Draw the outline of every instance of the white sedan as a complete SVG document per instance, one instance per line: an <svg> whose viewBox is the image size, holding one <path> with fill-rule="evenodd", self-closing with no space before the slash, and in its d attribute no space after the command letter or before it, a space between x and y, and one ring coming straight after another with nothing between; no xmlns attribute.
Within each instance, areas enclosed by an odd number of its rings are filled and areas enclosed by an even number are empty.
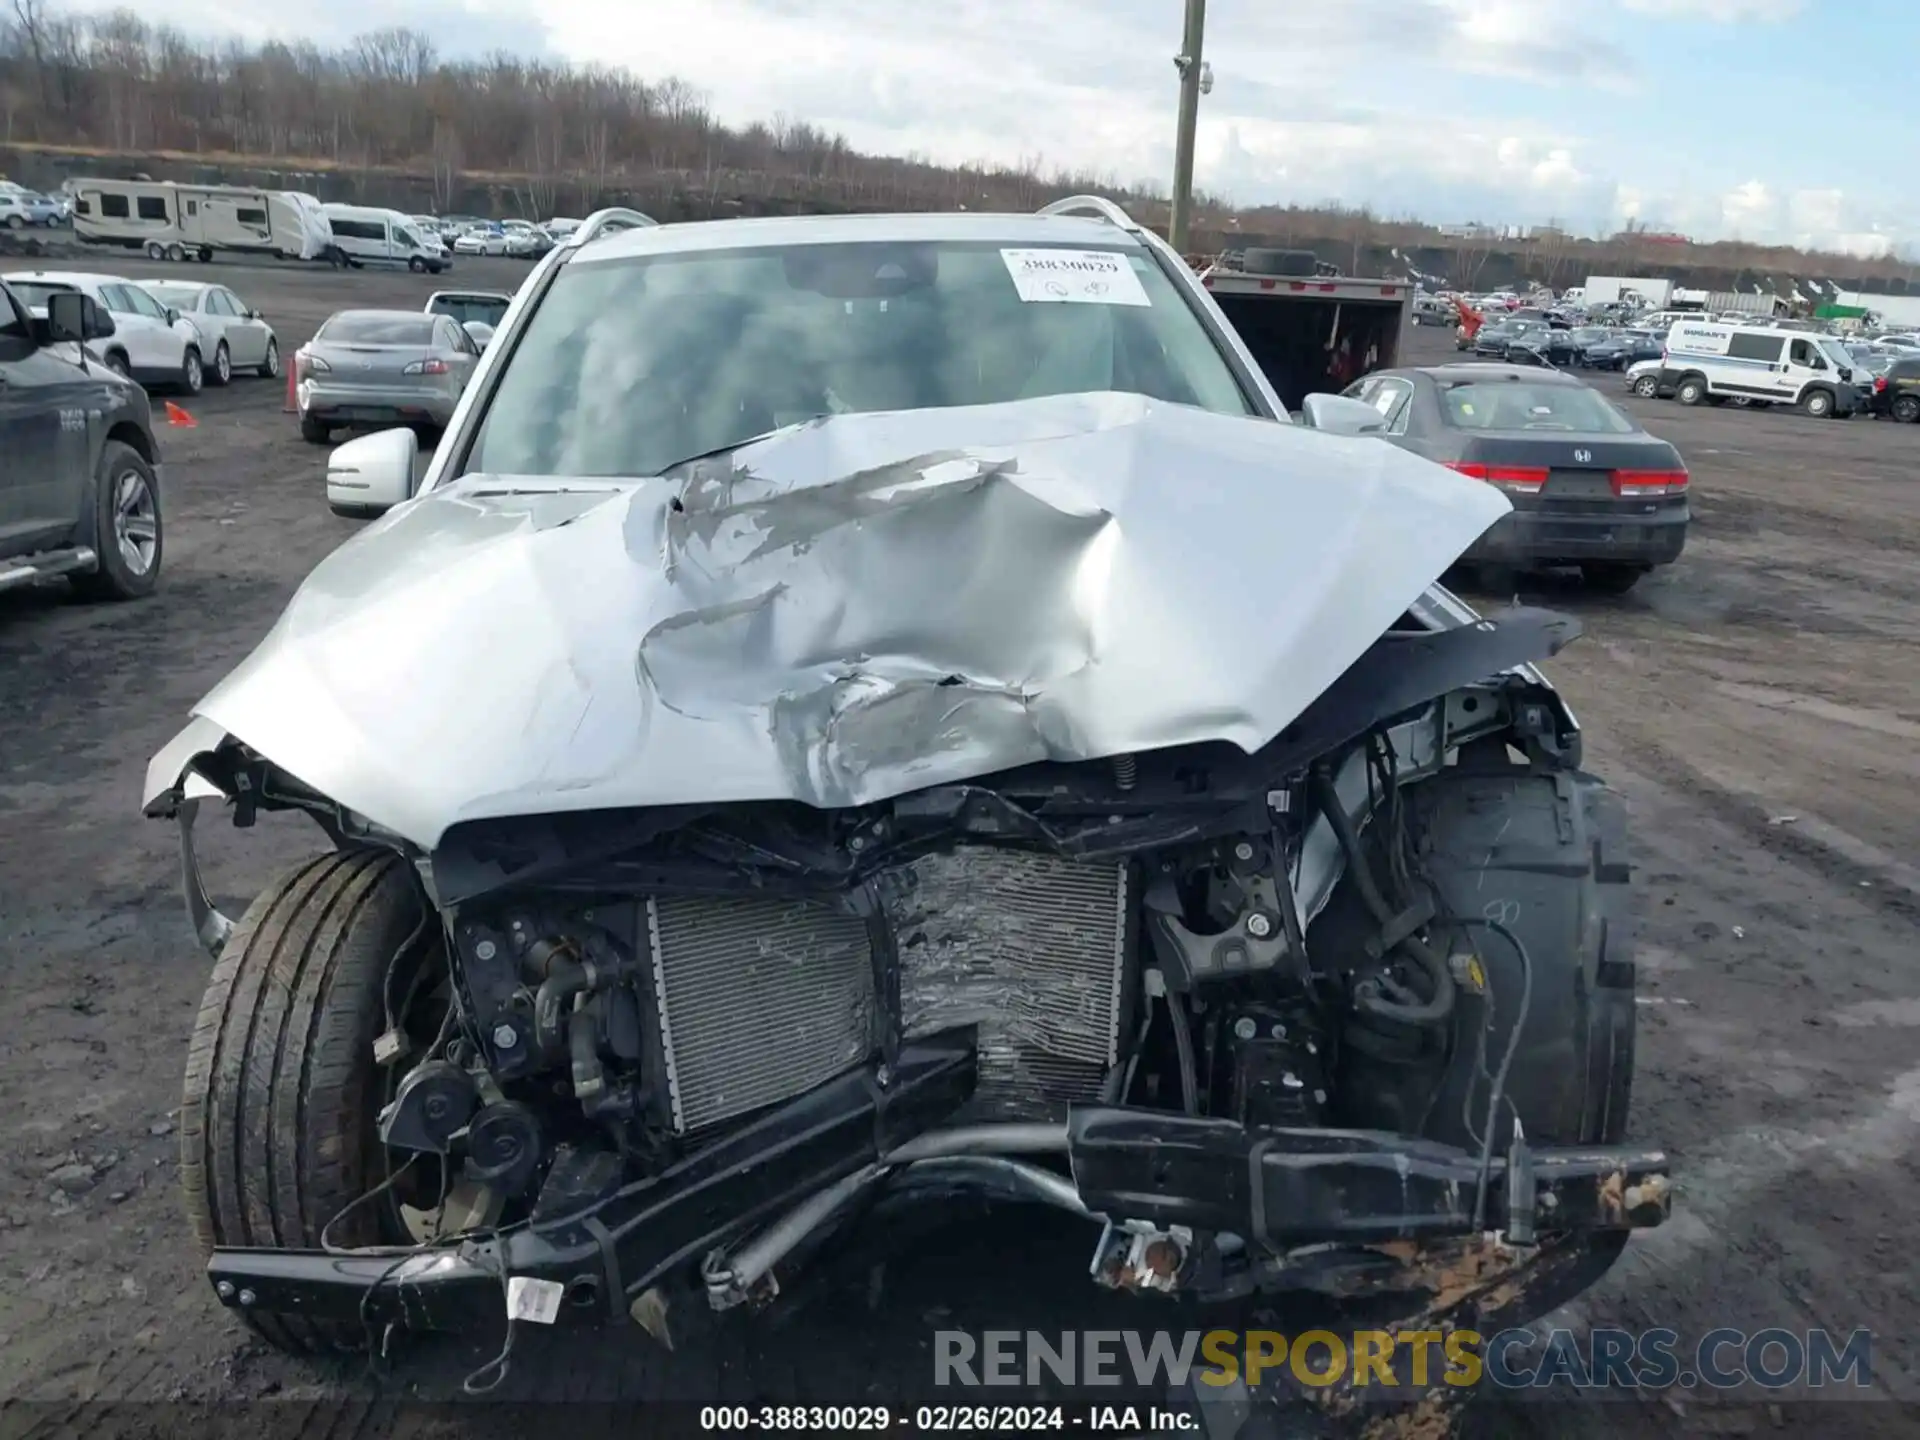
<svg viewBox="0 0 1920 1440"><path fill-rule="evenodd" d="M116 333L97 344L98 358L109 368L148 387L166 385L195 395L203 388L208 342L196 325L176 309L163 304L138 283L119 276L63 271L13 272L2 277L29 308L44 309L49 295L65 290L87 294L112 315Z"/></svg>
<svg viewBox="0 0 1920 1440"><path fill-rule="evenodd" d="M508 254L508 238L504 232L477 228L468 230L457 237L453 243L454 253L465 255L502 256Z"/></svg>
<svg viewBox="0 0 1920 1440"><path fill-rule="evenodd" d="M188 318L214 348L210 357L205 357L209 381L224 386L238 370L250 370L269 379L280 375L280 356L276 334L260 313L222 285L203 282L166 280L142 282L148 293Z"/></svg>

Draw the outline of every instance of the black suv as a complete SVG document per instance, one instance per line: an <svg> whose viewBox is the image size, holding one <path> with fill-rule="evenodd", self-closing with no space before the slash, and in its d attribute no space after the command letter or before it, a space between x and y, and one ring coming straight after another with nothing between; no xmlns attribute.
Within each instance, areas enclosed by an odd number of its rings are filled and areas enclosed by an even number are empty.
<svg viewBox="0 0 1920 1440"><path fill-rule="evenodd" d="M113 334L114 321L89 298L76 292L51 295L46 315L34 313L0 282L0 504L0 591L46 577L65 575L79 592L92 598L125 599L149 594L157 581L162 557L160 468L148 400L142 388L85 356L84 345Z"/></svg>
<svg viewBox="0 0 1920 1440"><path fill-rule="evenodd" d="M1884 373L1873 378L1867 399L1869 413L1877 417L1886 416L1907 423L1920 423L1920 357L1895 359Z"/></svg>

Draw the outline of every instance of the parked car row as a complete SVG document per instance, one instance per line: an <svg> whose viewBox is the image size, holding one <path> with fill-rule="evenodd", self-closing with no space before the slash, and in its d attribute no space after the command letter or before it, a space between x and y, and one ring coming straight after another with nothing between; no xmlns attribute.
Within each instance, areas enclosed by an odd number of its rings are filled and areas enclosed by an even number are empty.
<svg viewBox="0 0 1920 1440"><path fill-rule="evenodd" d="M1481 358L1521 364L1569 366L1620 371L1640 360L1656 357L1663 351L1664 334L1650 328L1615 328L1591 325L1567 325L1548 318L1522 315L1485 322L1472 334L1458 333L1455 347Z"/></svg>
<svg viewBox="0 0 1920 1440"><path fill-rule="evenodd" d="M439 216L416 215L408 218L423 232L437 236L453 254L534 259L544 256L579 225L580 221L559 217L540 224L520 218L499 220L468 216Z"/></svg>
<svg viewBox="0 0 1920 1440"><path fill-rule="evenodd" d="M112 330L86 345L87 354L104 368L147 387L169 387L190 395L199 393L205 384L225 385L242 370L273 378L280 373L278 337L260 312L222 284L184 281L135 281L122 276L73 271L22 271L1 276L35 320L47 321L51 299L62 294L82 294L112 319Z"/></svg>

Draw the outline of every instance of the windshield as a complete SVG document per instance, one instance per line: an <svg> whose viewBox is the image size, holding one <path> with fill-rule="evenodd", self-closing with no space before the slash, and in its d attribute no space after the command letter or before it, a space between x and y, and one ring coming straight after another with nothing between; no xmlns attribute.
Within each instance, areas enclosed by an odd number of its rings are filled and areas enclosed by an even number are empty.
<svg viewBox="0 0 1920 1440"><path fill-rule="evenodd" d="M1821 349L1837 368L1851 368L1855 362L1854 358L1838 340L1823 338L1817 341Z"/></svg>
<svg viewBox="0 0 1920 1440"><path fill-rule="evenodd" d="M78 288L69 284L8 279L7 283L21 302L31 309L44 309L51 294L69 292Z"/></svg>
<svg viewBox="0 0 1920 1440"><path fill-rule="evenodd" d="M783 426L822 415L981 405L1067 394L1117 390L1233 415L1252 413L1231 370L1189 302L1146 255L1128 250L1009 249L978 242L861 242L573 263L562 271L519 338L465 470L532 475L607 476L657 474L684 459L721 450Z"/></svg>
<svg viewBox="0 0 1920 1440"><path fill-rule="evenodd" d="M1596 392L1581 385L1501 381L1493 382L1465 382L1443 388L1442 412L1449 424L1466 430L1547 430L1621 434L1634 433L1637 426Z"/></svg>
<svg viewBox="0 0 1920 1440"><path fill-rule="evenodd" d="M355 312L336 315L327 321L315 336L315 341L352 344L425 346L431 342L433 327L432 318L418 314L392 314L376 312Z"/></svg>
<svg viewBox="0 0 1920 1440"><path fill-rule="evenodd" d="M507 297L467 296L443 296L431 300L428 313L448 316L463 324L476 321L497 329L511 303Z"/></svg>

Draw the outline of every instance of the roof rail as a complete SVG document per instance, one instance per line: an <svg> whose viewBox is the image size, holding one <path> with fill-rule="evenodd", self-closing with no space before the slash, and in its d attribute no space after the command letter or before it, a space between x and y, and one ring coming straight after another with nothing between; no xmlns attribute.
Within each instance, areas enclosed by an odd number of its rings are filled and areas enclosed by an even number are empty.
<svg viewBox="0 0 1920 1440"><path fill-rule="evenodd" d="M1038 213L1043 216L1068 215L1089 215L1098 217L1118 226L1132 228L1137 224L1120 205L1108 198L1092 195L1076 195L1061 199L1043 207Z"/></svg>
<svg viewBox="0 0 1920 1440"><path fill-rule="evenodd" d="M566 243L574 248L605 235L636 228L657 227L659 222L639 211L620 207L610 207L593 212L567 239Z"/></svg>

